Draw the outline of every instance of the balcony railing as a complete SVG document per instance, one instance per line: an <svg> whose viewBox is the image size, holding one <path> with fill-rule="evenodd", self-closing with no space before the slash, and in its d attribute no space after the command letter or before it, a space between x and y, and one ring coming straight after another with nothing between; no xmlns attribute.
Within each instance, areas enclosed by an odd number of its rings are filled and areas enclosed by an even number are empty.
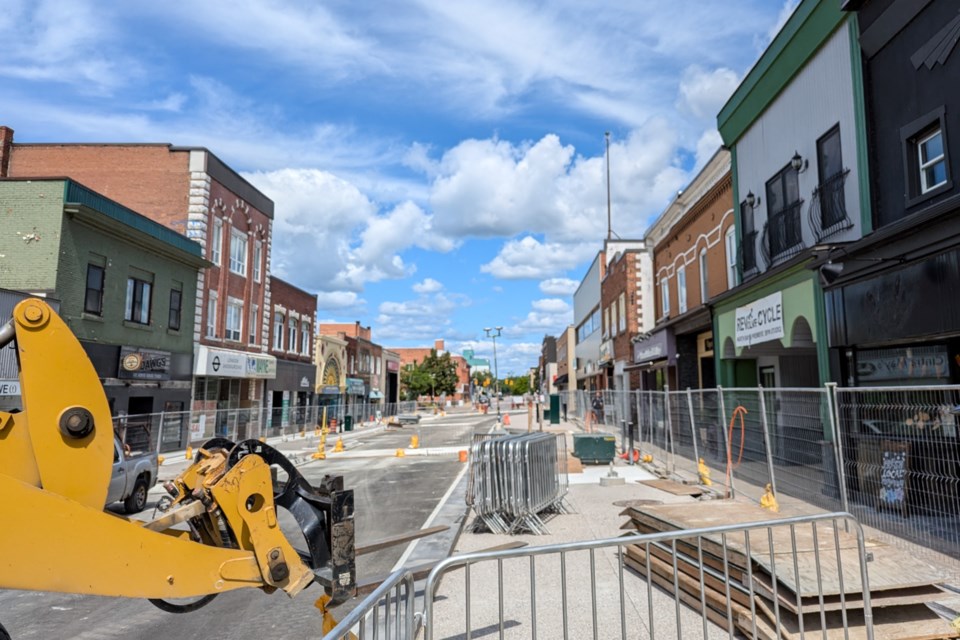
<svg viewBox="0 0 960 640"><path fill-rule="evenodd" d="M802 230L800 221L803 200L798 200L780 211L772 213L764 229L764 239L763 244L768 265L772 266L798 254L803 248Z"/></svg>
<svg viewBox="0 0 960 640"><path fill-rule="evenodd" d="M819 242L825 238L850 228L854 225L849 218L846 210L845 193L845 181L849 173L849 168L829 178L814 189L808 219L815 238Z"/></svg>

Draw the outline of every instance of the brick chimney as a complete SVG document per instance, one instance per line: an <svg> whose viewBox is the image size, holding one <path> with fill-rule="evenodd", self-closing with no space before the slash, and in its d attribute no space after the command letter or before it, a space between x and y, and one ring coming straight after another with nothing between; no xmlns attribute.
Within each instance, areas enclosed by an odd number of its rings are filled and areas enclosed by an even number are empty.
<svg viewBox="0 0 960 640"><path fill-rule="evenodd" d="M434 349L439 353L444 351L444 340L442 339L436 339L434 345Z"/></svg>
<svg viewBox="0 0 960 640"><path fill-rule="evenodd" d="M14 131L10 128L6 126L0 126L0 177L7 177L12 149L14 135Z"/></svg>

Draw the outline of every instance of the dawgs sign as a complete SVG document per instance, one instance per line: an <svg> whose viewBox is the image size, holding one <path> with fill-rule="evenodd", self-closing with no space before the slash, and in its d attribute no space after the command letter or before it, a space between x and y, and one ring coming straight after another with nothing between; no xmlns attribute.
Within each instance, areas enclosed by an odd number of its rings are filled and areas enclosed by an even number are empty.
<svg viewBox="0 0 960 640"><path fill-rule="evenodd" d="M777 292L736 309L735 322L735 346L740 347L746 347L784 337L783 309L782 304L782 292Z"/></svg>

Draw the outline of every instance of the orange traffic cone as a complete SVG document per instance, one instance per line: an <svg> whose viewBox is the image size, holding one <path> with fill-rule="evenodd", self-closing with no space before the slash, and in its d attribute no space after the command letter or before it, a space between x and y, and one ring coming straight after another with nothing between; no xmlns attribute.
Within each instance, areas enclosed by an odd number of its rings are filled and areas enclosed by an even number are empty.
<svg viewBox="0 0 960 640"><path fill-rule="evenodd" d="M511 422L510 421L510 415L508 414L504 414L503 417L503 425L506 426L510 426Z"/></svg>

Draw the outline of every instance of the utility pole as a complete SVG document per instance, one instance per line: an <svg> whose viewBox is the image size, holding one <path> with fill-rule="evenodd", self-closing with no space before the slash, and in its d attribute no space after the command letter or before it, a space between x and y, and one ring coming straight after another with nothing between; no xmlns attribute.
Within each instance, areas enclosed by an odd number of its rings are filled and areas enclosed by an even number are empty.
<svg viewBox="0 0 960 640"><path fill-rule="evenodd" d="M610 131L605 132L606 156L606 171L607 193L607 208L608 228L607 239L609 242L612 238L612 226L611 203L610 170Z"/></svg>
<svg viewBox="0 0 960 640"><path fill-rule="evenodd" d="M484 328L487 337L492 338L493 344L494 363L495 391L497 398L497 421L499 425L502 421L501 418L500 395L496 345L496 338L501 336L503 326L498 326L491 328Z"/></svg>

